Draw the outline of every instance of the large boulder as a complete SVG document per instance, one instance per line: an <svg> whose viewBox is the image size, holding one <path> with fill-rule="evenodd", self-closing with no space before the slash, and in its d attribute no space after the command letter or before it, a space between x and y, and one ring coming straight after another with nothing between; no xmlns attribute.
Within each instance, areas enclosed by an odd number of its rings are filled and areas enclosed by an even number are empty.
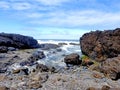
<svg viewBox="0 0 120 90"><path fill-rule="evenodd" d="M97 31L84 34L80 39L80 44L82 53L86 55L95 60L99 61L103 61L107 59L108 58L110 58L118 56L119 53L120 55L120 28L116 28L118 29L113 30Z"/></svg>
<svg viewBox="0 0 120 90"><path fill-rule="evenodd" d="M0 33L0 46L13 47L20 49L24 49L37 48L39 47L39 45L37 41L37 40L34 39L34 38L27 36L20 35L18 34L14 34Z"/></svg>
<svg viewBox="0 0 120 90"><path fill-rule="evenodd" d="M81 64L82 61L80 59L78 54L77 53L73 53L69 55L68 55L64 58L64 62L68 65L68 64L77 65Z"/></svg>

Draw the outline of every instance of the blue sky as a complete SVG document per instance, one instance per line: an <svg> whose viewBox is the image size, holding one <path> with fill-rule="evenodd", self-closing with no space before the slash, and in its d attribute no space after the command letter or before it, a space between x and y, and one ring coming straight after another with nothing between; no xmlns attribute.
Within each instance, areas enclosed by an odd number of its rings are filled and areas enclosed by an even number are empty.
<svg viewBox="0 0 120 90"><path fill-rule="evenodd" d="M13 33L17 33L25 35L32 36L37 39L79 39L80 36L84 33L91 31L97 30L101 30L114 29L120 27L120 0L0 0L0 32Z"/></svg>

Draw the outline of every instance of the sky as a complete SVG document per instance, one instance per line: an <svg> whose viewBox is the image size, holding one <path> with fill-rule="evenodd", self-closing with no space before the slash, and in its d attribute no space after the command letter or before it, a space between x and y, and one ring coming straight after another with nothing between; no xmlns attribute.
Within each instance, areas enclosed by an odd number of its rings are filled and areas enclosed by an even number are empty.
<svg viewBox="0 0 120 90"><path fill-rule="evenodd" d="M111 30L120 27L120 0L0 0L0 32L9 33L15 33L34 37L36 39L79 39L83 34L91 31L100 30L106 30L110 29Z"/></svg>

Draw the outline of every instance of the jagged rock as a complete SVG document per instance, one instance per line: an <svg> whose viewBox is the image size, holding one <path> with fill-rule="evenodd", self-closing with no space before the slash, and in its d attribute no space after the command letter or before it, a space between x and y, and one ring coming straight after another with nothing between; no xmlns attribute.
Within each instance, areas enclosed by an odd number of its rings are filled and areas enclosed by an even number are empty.
<svg viewBox="0 0 120 90"><path fill-rule="evenodd" d="M67 43L58 43L59 46L67 45Z"/></svg>
<svg viewBox="0 0 120 90"><path fill-rule="evenodd" d="M0 46L0 53L6 53L8 50L9 49L5 46Z"/></svg>
<svg viewBox="0 0 120 90"><path fill-rule="evenodd" d="M32 37L20 35L18 34L14 34L0 33L0 46L11 47L21 49L25 49L34 48L38 48L39 46L38 42L36 42L38 41L32 38ZM10 47L9 49L11 49Z"/></svg>
<svg viewBox="0 0 120 90"><path fill-rule="evenodd" d="M44 52L42 51L37 51L33 53L28 59L28 61L33 62L33 63L38 60L44 58L45 58Z"/></svg>
<svg viewBox="0 0 120 90"><path fill-rule="evenodd" d="M68 65L68 64L77 65L81 64L82 61L78 58L80 57L77 53L73 53L69 55L68 55L64 58L64 62Z"/></svg>
<svg viewBox="0 0 120 90"><path fill-rule="evenodd" d="M80 39L80 44L82 53L86 55L95 60L99 61L103 61L107 59L108 58L110 58L118 56L119 53L120 55L120 28L118 28L114 30L98 31L92 32L84 34Z"/></svg>
<svg viewBox="0 0 120 90"><path fill-rule="evenodd" d="M100 68L101 72L102 72L111 78L111 79L116 80L120 79L120 55L117 56L119 57L109 58L105 60L107 61L102 62L100 66Z"/></svg>
<svg viewBox="0 0 120 90"><path fill-rule="evenodd" d="M45 65L41 64L37 64L36 66L36 70L42 72L48 72L49 70L49 68Z"/></svg>
<svg viewBox="0 0 120 90"><path fill-rule="evenodd" d="M55 49L59 47L59 45L55 44L51 44L45 43L47 44L40 44L40 48L43 50Z"/></svg>

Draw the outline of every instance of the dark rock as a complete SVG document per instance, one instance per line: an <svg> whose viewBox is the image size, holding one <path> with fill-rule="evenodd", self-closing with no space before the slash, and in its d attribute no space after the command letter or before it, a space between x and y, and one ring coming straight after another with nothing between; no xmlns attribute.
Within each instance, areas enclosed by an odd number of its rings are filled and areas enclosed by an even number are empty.
<svg viewBox="0 0 120 90"><path fill-rule="evenodd" d="M89 66L94 64L94 62L90 61L86 62L82 62L82 66Z"/></svg>
<svg viewBox="0 0 120 90"><path fill-rule="evenodd" d="M73 53L69 55L68 55L64 58L64 62L68 65L68 64L77 65L81 64L82 61L79 59L79 55L77 53Z"/></svg>
<svg viewBox="0 0 120 90"><path fill-rule="evenodd" d="M58 43L59 46L67 45L67 43Z"/></svg>
<svg viewBox="0 0 120 90"><path fill-rule="evenodd" d="M0 46L0 53L7 53L8 49L6 46Z"/></svg>
<svg viewBox="0 0 120 90"><path fill-rule="evenodd" d="M57 52L61 52L63 50L59 48L55 50L57 50Z"/></svg>
<svg viewBox="0 0 120 90"><path fill-rule="evenodd" d="M37 64L36 67L37 71L44 72L48 72L49 70L49 68L45 65L41 64Z"/></svg>
<svg viewBox="0 0 120 90"><path fill-rule="evenodd" d="M44 52L40 51L37 51L33 53L28 59L28 61L33 62L37 61L37 60L45 58Z"/></svg>
<svg viewBox="0 0 120 90"><path fill-rule="evenodd" d="M40 48L43 50L55 49L59 47L58 45L54 44L49 44L45 43L47 44L40 44Z"/></svg>
<svg viewBox="0 0 120 90"><path fill-rule="evenodd" d="M86 55L95 60L99 61L103 61L107 59L108 58L116 57L119 53L120 55L120 28L118 28L114 30L98 31L92 32L84 34L80 39L80 44L82 53Z"/></svg>
<svg viewBox="0 0 120 90"><path fill-rule="evenodd" d="M0 46L11 47L14 47L11 49L13 50L13 48L23 49L37 48L39 47L39 45L37 41L38 40L33 39L32 37L20 35L18 34L14 34L0 33ZM9 50L10 49L12 48L9 48Z"/></svg>
<svg viewBox="0 0 120 90"><path fill-rule="evenodd" d="M24 68L20 69L12 70L13 75L14 74L25 75L29 75L29 71L28 68Z"/></svg>
<svg viewBox="0 0 120 90"><path fill-rule="evenodd" d="M110 90L110 87L106 85L104 85L101 90Z"/></svg>
<svg viewBox="0 0 120 90"><path fill-rule="evenodd" d="M90 87L85 90L96 90L96 88L92 87Z"/></svg>
<svg viewBox="0 0 120 90"><path fill-rule="evenodd" d="M102 62L100 66L100 68L101 72L102 72L106 75L110 77L111 79L116 80L120 79L120 55L117 56L119 57L109 58L105 60L107 61Z"/></svg>
<svg viewBox="0 0 120 90"><path fill-rule="evenodd" d="M68 43L71 45L81 45L78 43Z"/></svg>

